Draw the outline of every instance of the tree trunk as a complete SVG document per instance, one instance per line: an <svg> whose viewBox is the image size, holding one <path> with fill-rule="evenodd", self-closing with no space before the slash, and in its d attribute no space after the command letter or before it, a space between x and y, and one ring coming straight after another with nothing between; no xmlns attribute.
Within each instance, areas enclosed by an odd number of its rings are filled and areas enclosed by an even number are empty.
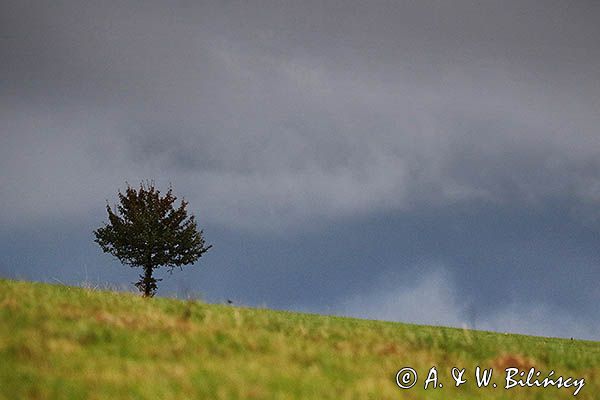
<svg viewBox="0 0 600 400"><path fill-rule="evenodd" d="M144 277L144 292L143 296L146 297L152 297L153 295L153 285L154 279L152 278L152 274L153 270L151 266L145 266L144 269L145 274Z"/></svg>

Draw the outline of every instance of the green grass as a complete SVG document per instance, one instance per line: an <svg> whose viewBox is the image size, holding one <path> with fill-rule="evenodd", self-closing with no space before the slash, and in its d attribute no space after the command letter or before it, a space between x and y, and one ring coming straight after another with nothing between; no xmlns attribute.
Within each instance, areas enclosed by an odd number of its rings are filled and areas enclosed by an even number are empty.
<svg viewBox="0 0 600 400"><path fill-rule="evenodd" d="M108 292L63 286L0 280L0 399L239 399L243 398L292 399L551 399L572 398L574 389L504 388L504 368L511 366L527 369L531 365L542 371L541 379L552 369L559 375L585 379L585 384L576 399L597 399L600 392L600 342L569 340L423 326L208 304L164 298L144 299L132 294ZM419 373L419 383L410 390L400 390L395 383L396 371L409 365ZM473 376L476 365L493 369L498 388L477 388ZM444 388L423 390L426 373L435 364ZM466 368L467 383L455 389L449 371L454 366Z"/></svg>

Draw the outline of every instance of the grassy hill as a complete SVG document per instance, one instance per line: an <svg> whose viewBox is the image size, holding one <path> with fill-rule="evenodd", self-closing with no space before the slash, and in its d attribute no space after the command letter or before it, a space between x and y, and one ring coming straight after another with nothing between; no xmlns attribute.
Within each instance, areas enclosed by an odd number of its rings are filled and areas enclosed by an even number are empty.
<svg viewBox="0 0 600 400"><path fill-rule="evenodd" d="M531 366L541 372L540 381L552 370L558 375L586 380L576 399L597 399L600 392L600 342L577 341L393 323L216 305L162 298L144 299L132 294L107 292L63 286L0 280L0 399L239 399L243 398L290 399L472 399L551 399L572 398L575 388L505 388L505 368L516 367L527 372ZM396 372L407 365L419 374L418 384L404 391L396 385ZM474 376L475 366L494 369L492 380L488 388L478 388ZM423 390L423 385L431 366L436 366L443 388ZM466 383L456 388L450 373L452 367L465 368Z"/></svg>

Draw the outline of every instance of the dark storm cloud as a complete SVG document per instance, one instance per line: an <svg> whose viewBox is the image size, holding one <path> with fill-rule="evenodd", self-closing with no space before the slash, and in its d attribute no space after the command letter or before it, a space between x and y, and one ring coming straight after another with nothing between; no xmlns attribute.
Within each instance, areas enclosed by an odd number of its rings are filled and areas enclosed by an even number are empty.
<svg viewBox="0 0 600 400"><path fill-rule="evenodd" d="M162 185L171 182L225 245L228 252L211 260L220 267L204 276L214 284L203 288L213 300L234 293L247 303L324 310L323 303L338 311L356 313L356 299L366 298L373 309L389 301L389 296L366 296L388 290L376 282L394 271L407 271L427 263L434 283L447 274L450 282L440 285L414 280L414 286L461 294L432 299L431 307L460 298L490 312L508 292L520 304L535 300L534 310L546 310L549 304L597 321L598 292L590 284L598 278L597 228L600 197L600 26L600 4L593 2L321 2L110 2L10 2L0 4L0 191L2 235L19 228L1 263L23 265L29 278L64 280L83 258L100 267L92 246L51 241L30 231L35 225L57 237L83 237L104 215L104 199L113 200L115 189L150 177ZM360 217L370 223L372 240L362 244L343 232L361 230ZM18 257L28 237L35 237L40 253L27 261ZM310 241L313 248L327 243L318 258L297 249L293 240ZM509 304L481 324L490 327L510 314ZM372 248L367 257L343 257L351 246ZM459 303L444 321L455 324L467 314ZM549 228L560 233L537 236L526 227ZM66 267L40 273L47 259ZM407 247L389 244L379 232L386 232ZM515 275L525 269L523 280L507 280L500 271ZM476 217L454 211L463 207L475 210ZM512 223L494 225L496 213ZM555 305L553 292L566 303ZM552 272L536 278L548 266Z"/></svg>
<svg viewBox="0 0 600 400"><path fill-rule="evenodd" d="M597 160L600 93L597 64L600 52L596 43L598 6L555 3L500 4L456 3L334 3L181 3L167 7L155 2L140 5L124 1L108 7L98 1L85 4L54 2L34 6L24 3L4 4L2 55L4 120L10 121L5 136L16 136L3 151L14 153L12 148L47 141L70 150L54 161L50 153L37 158L43 173L69 168L67 159L80 166L81 179L62 180L67 186L90 175L107 184L91 195L106 194L117 179L149 176L180 181L182 185L214 193L211 199L194 189L192 195L210 207L209 215L225 216L230 208L244 207L243 213L221 223L251 225L258 220L365 212L381 209L400 209L424 201L453 201L476 198L492 201L568 196L577 201L597 201L600 195ZM99 147L112 152L111 165L88 165ZM15 162L6 166L13 176L36 167ZM42 134L37 127L48 124L54 122ZM249 198L243 206L234 199ZM268 214L261 207L270 204Z"/></svg>

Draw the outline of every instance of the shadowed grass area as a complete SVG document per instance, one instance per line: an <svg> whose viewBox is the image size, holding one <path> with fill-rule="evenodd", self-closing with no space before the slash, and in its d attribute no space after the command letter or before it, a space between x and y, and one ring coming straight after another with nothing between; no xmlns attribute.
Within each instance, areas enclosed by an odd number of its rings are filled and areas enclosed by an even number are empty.
<svg viewBox="0 0 600 400"><path fill-rule="evenodd" d="M526 371L532 366L541 372L540 381L552 370L556 371L554 376L585 378L585 385L575 398L596 399L600 390L600 342L569 340L423 326L208 304L164 298L144 299L135 295L46 284L0 280L0 399L242 399L249 398L306 399L457 399L560 399L573 397L574 388L504 388L505 367L516 367ZM396 371L409 365L419 373L419 382L412 389L402 390L395 383ZM475 366L494 369L493 380L499 387L477 388L474 377ZM423 390L423 383L431 366L436 366L443 388ZM454 366L466 369L467 384L455 388L449 371Z"/></svg>

